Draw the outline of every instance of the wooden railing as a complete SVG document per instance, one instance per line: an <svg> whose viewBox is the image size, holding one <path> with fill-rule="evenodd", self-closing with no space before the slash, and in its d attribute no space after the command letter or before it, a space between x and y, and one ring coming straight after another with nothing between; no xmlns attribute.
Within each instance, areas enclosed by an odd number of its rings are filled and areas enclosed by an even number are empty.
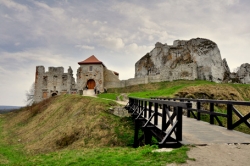
<svg viewBox="0 0 250 166"><path fill-rule="evenodd" d="M191 115L198 120L201 120L201 114L204 114L209 115L209 120L210 124L214 124L215 120L217 121L220 126L225 126L218 117L223 117L227 118L227 129L232 130L236 127L243 123L245 123L248 128L250 128L250 123L248 120L250 117L250 107L249 107L249 111L246 115L242 115L236 108L236 106L246 106L250 106L250 102L238 101L215 100L202 99L198 99L178 98L172 98L156 97L152 97L150 98L154 100L165 101L171 101L186 102L193 103L193 105L196 105L196 108L191 108L187 109L187 117L190 117ZM225 105L225 113L215 111L215 105ZM233 113L239 118L237 121L233 121ZM201 106L207 103L208 108L209 109L207 109ZM194 111L195 112L197 113L195 115Z"/></svg>
<svg viewBox="0 0 250 166"><path fill-rule="evenodd" d="M163 147L172 144L178 144L182 139L182 115L183 109L191 109L192 104L188 102L182 102L170 101L154 99L150 99L134 98L130 97L128 103L126 107L131 114L134 119L135 123L134 140L134 147L138 147L141 143L146 144L151 144L153 135L158 141L159 146ZM139 137L139 132L140 128L144 133ZM161 109L158 107L161 106Z"/></svg>

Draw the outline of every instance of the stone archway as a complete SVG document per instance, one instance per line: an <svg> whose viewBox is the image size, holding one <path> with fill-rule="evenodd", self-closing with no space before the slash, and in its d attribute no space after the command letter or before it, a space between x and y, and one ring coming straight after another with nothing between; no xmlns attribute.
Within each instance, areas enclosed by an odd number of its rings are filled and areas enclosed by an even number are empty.
<svg viewBox="0 0 250 166"><path fill-rule="evenodd" d="M52 93L51 97L52 96L53 97L57 95L57 93Z"/></svg>
<svg viewBox="0 0 250 166"><path fill-rule="evenodd" d="M89 79L87 82L88 89L94 89L94 88L96 84L94 80L93 79Z"/></svg>

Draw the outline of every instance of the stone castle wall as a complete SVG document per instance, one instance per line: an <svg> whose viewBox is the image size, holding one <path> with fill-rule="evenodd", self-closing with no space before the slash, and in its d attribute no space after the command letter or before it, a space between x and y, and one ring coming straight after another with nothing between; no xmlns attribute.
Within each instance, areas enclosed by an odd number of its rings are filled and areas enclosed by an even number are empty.
<svg viewBox="0 0 250 166"><path fill-rule="evenodd" d="M58 95L67 93L71 94L72 93L76 93L75 84L75 80L73 76L73 72L71 68L68 69L68 73L64 73L64 68L62 67L49 67L48 71L46 73L44 66L37 66L36 69L35 88L35 92L34 101L37 102L41 101L44 99L48 98L53 95Z"/></svg>
<svg viewBox="0 0 250 166"><path fill-rule="evenodd" d="M104 85L104 78L103 74L104 70L105 67L101 64L92 64L90 65L80 65L80 66L77 71L77 90L84 90L84 89L86 86L88 80L92 79L94 80L96 84L96 88L100 91L103 91ZM90 70L90 66L92 66L91 72Z"/></svg>
<svg viewBox="0 0 250 166"><path fill-rule="evenodd" d="M218 46L213 42L207 39L198 38L185 41L187 40L177 40L171 45L164 44L157 42L154 49L135 63L135 77L127 80L119 80L119 74L107 69L103 64L81 64L77 71L77 83L76 85L72 70L69 66L68 73L64 73L63 67L50 67L47 73L43 66L36 66L35 91L35 102L38 102L55 94L73 93L77 93L81 94L87 84L88 80L94 80L97 89L101 92L109 88L120 88L133 85L144 84L155 82L179 80L179 79L192 80L198 79L216 82L223 82L250 83L250 64L246 63L241 65L236 73L231 73L229 68L225 59L222 60Z"/></svg>
<svg viewBox="0 0 250 166"><path fill-rule="evenodd" d="M120 87L121 81L119 80L119 76L115 75L115 73L113 71L109 70L106 68L104 70L104 87L107 88L114 88L118 86L119 87Z"/></svg>

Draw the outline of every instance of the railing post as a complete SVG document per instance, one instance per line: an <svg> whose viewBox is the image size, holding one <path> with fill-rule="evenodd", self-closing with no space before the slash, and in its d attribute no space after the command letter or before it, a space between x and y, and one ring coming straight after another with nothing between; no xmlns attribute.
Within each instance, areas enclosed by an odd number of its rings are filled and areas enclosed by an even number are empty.
<svg viewBox="0 0 250 166"><path fill-rule="evenodd" d="M130 109L133 104L134 103L132 98L129 98L129 107Z"/></svg>
<svg viewBox="0 0 250 166"><path fill-rule="evenodd" d="M136 148L139 146L138 138L139 136L140 120L136 119L135 119L134 123L135 122L134 139L134 142L133 147Z"/></svg>
<svg viewBox="0 0 250 166"><path fill-rule="evenodd" d="M140 113L141 109L141 102L138 98L138 113Z"/></svg>
<svg viewBox="0 0 250 166"><path fill-rule="evenodd" d="M227 128L228 130L232 130L233 129L232 125L233 121L232 123L233 118L232 120L232 115L233 105L231 104L227 104Z"/></svg>
<svg viewBox="0 0 250 166"><path fill-rule="evenodd" d="M210 103L210 113L214 113L214 103ZM214 115L210 114L210 124L214 124Z"/></svg>
<svg viewBox="0 0 250 166"><path fill-rule="evenodd" d="M177 112L177 120L176 135L176 140L181 141L182 139L182 107L178 107L176 108Z"/></svg>
<svg viewBox="0 0 250 166"><path fill-rule="evenodd" d="M155 103L154 106L154 113L155 111L154 118L154 125L158 125L158 103Z"/></svg>
<svg viewBox="0 0 250 166"><path fill-rule="evenodd" d="M144 101L142 99L141 104L141 106L140 113L143 109L144 105Z"/></svg>
<svg viewBox="0 0 250 166"><path fill-rule="evenodd" d="M151 117L152 111L152 104L154 103L150 102L149 103L149 112L148 116Z"/></svg>
<svg viewBox="0 0 250 166"><path fill-rule="evenodd" d="M147 101L144 101L144 115L143 113L145 119L147 116Z"/></svg>
<svg viewBox="0 0 250 166"><path fill-rule="evenodd" d="M196 106L197 104L197 120L200 120L201 118L201 113L199 112L201 108L201 104L200 101L197 101Z"/></svg>
<svg viewBox="0 0 250 166"><path fill-rule="evenodd" d="M136 103L138 107L138 108L136 112L137 114L140 108L139 100L137 98Z"/></svg>
<svg viewBox="0 0 250 166"><path fill-rule="evenodd" d="M150 128L146 127L144 130L144 135L145 139L144 140L146 145L147 145L151 144L152 140L152 134L150 130Z"/></svg>
<svg viewBox="0 0 250 166"><path fill-rule="evenodd" d="M166 129L166 113L167 109L166 111L167 107L168 109L167 105L163 104L162 113L162 131L165 131Z"/></svg>
<svg viewBox="0 0 250 166"><path fill-rule="evenodd" d="M190 117L191 110L189 109L187 109L187 117ZM189 103L191 102L189 101L188 101ZM191 107L191 109L192 109L192 108Z"/></svg>

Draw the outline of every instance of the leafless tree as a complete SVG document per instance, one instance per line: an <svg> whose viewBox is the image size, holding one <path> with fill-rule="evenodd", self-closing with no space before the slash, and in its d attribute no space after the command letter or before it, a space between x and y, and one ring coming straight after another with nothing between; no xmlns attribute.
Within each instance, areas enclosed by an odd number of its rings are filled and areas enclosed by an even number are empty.
<svg viewBox="0 0 250 166"><path fill-rule="evenodd" d="M34 81L29 90L30 91L26 91L26 102L28 106L32 105L34 101L35 86L35 85Z"/></svg>
<svg viewBox="0 0 250 166"><path fill-rule="evenodd" d="M239 71L240 67L236 67L238 68L234 68L233 71L235 73L237 73Z"/></svg>

